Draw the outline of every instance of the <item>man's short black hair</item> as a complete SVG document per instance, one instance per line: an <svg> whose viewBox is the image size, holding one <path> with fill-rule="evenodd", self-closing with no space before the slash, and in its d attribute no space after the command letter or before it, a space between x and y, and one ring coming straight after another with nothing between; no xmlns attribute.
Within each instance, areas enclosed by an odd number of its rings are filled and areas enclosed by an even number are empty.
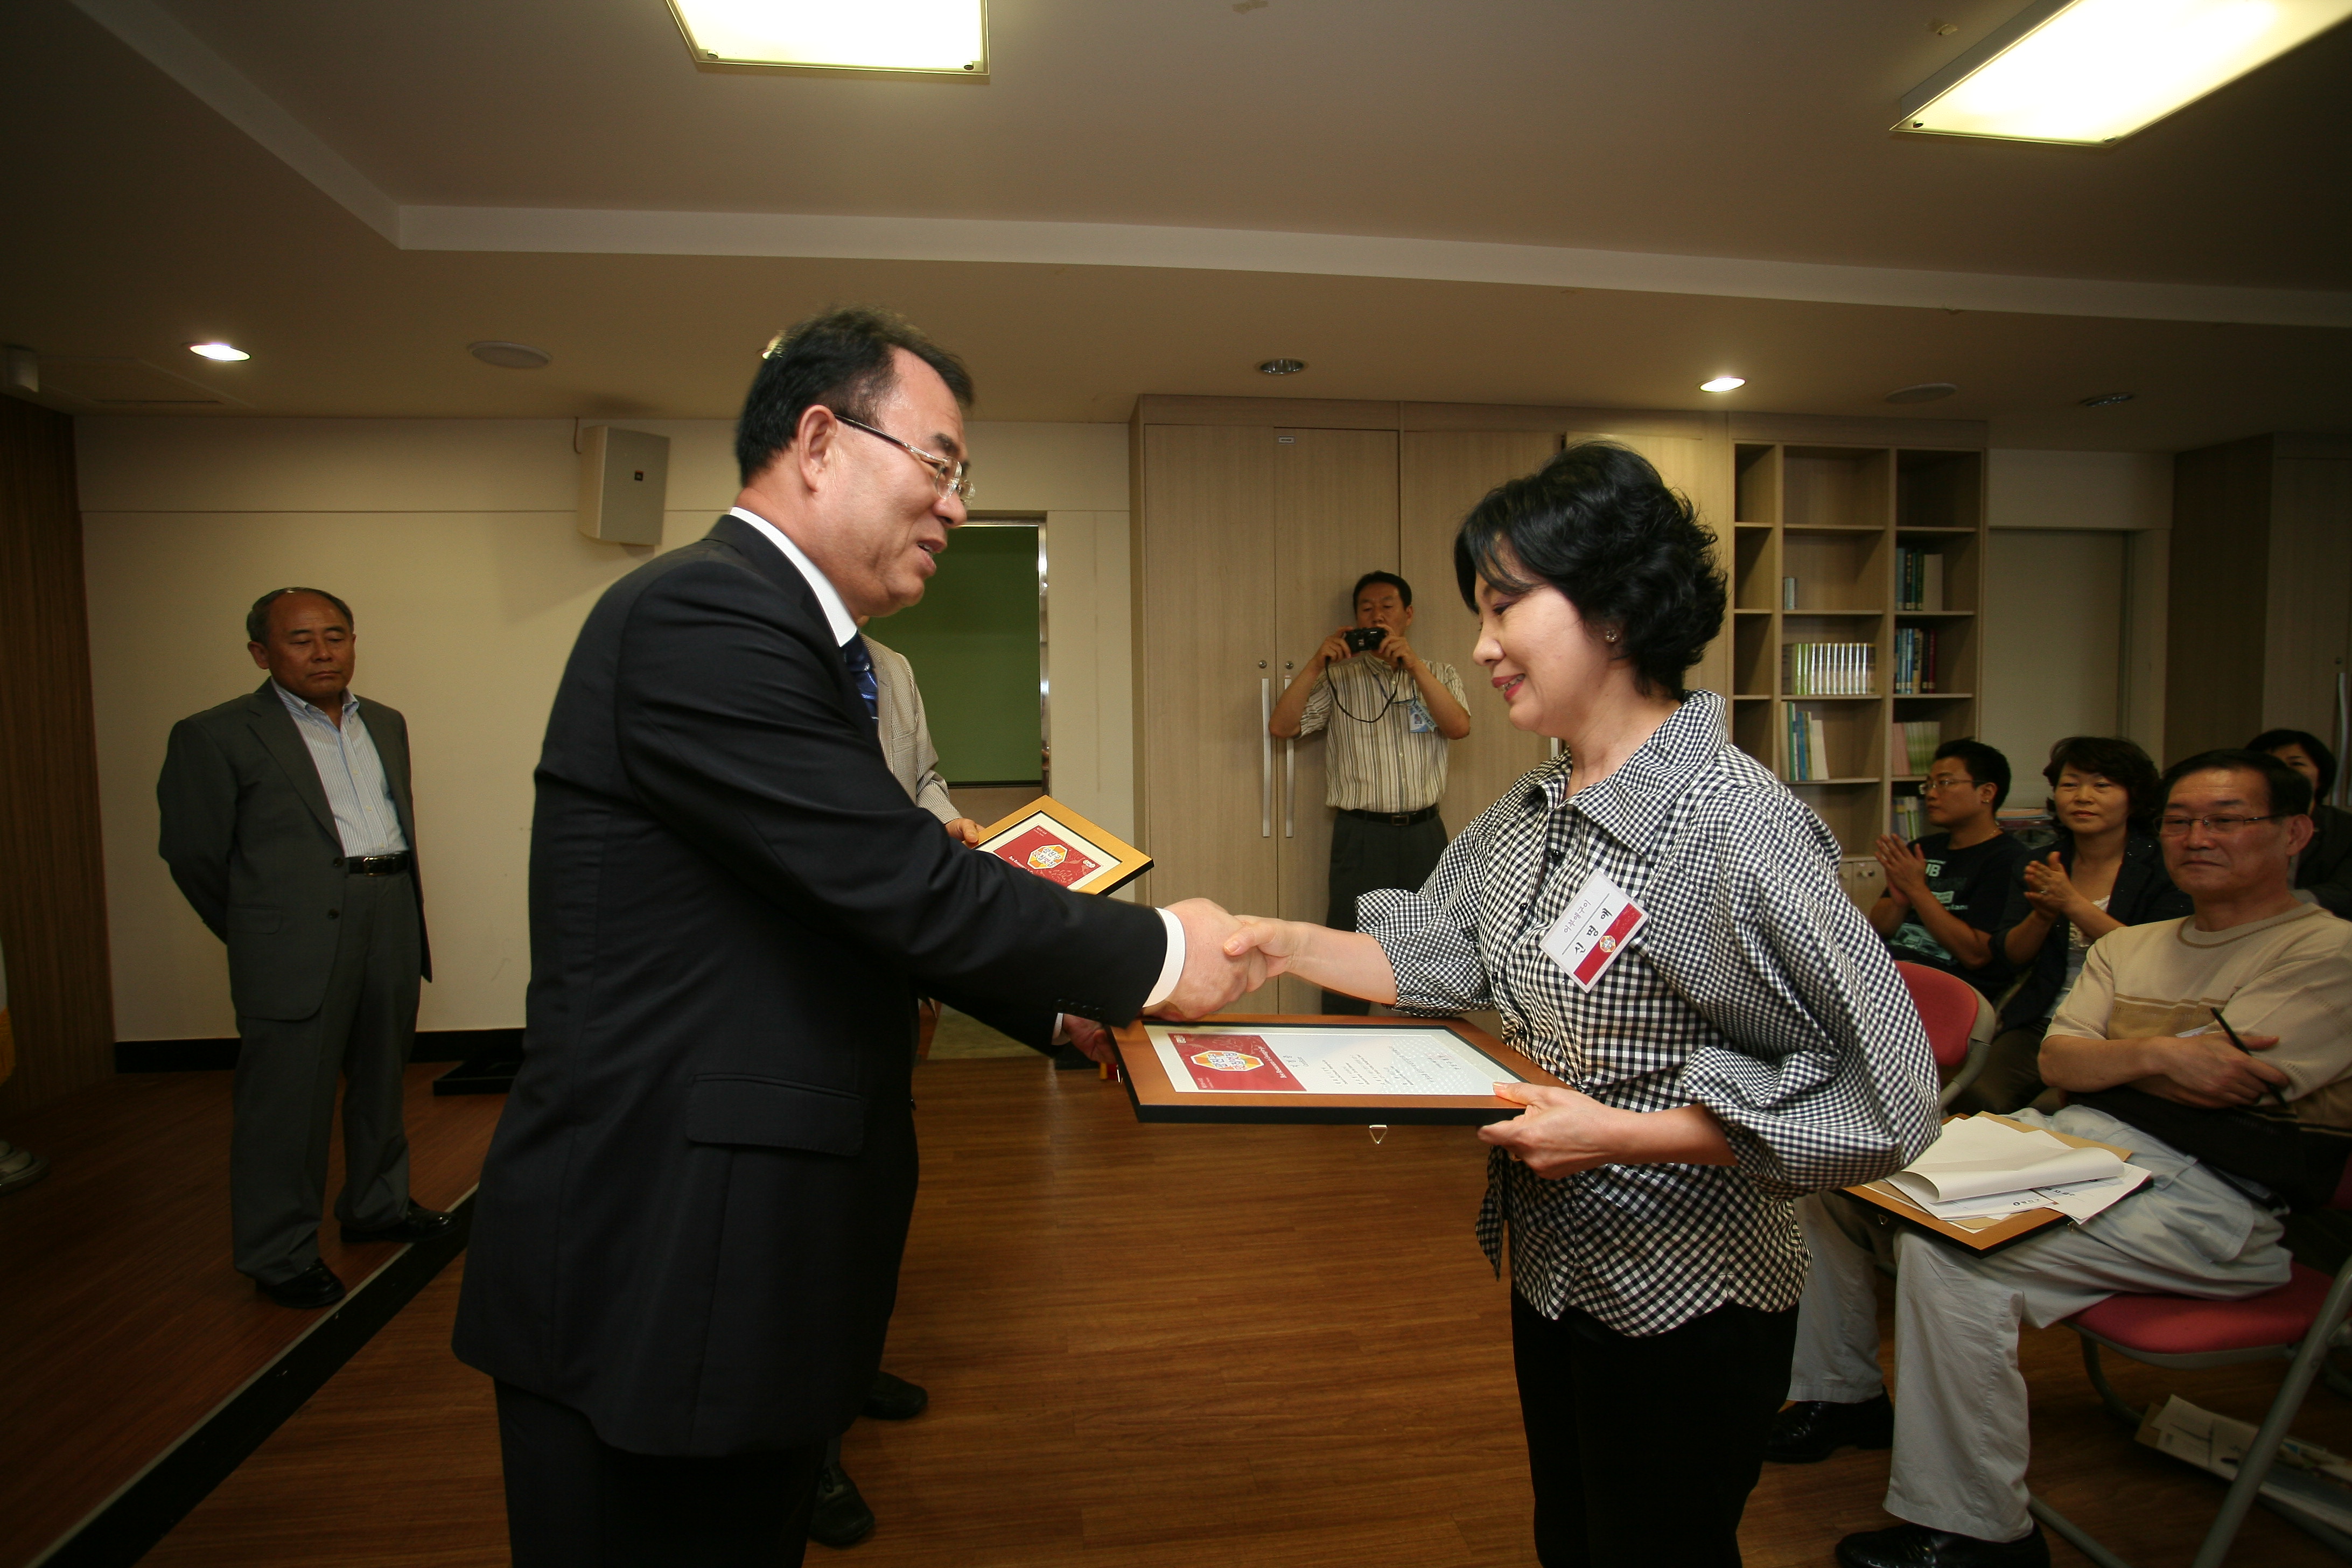
<svg viewBox="0 0 2352 1568"><path fill-rule="evenodd" d="M1566 448L1538 472L1497 486L1470 511L1457 535L1454 558L1462 598L1475 611L1476 584L1482 579L1512 592L1533 587L1522 573L1563 593L1586 622L1615 630L1642 690L1686 698L1683 678L1722 627L1727 599L1724 575L1712 558L1713 538L1686 498L1669 489L1645 458L1614 443L1591 442Z"/></svg>
<svg viewBox="0 0 2352 1568"><path fill-rule="evenodd" d="M335 595L316 587L289 586L271 590L256 600L247 615L246 626L250 643L267 644L270 607L278 599L290 595L305 594L318 596L327 601L342 617L347 629L355 629L355 620L348 605Z"/></svg>
<svg viewBox="0 0 2352 1568"><path fill-rule="evenodd" d="M1933 760L1958 760L1963 763L1972 782L1977 785L1992 784L1996 792L1991 806L1997 811L2006 799L2012 779L2011 764L2003 752L1983 742L1971 739L1957 739L1941 743L1933 753Z"/></svg>
<svg viewBox="0 0 2352 1568"><path fill-rule="evenodd" d="M2287 745L2300 746L2316 765L2320 775L2315 795L2323 798L2332 792L2336 776L2337 761L2331 748L2315 735L2300 730L2281 728L2266 731L2247 742L2245 750L2267 753Z"/></svg>
<svg viewBox="0 0 2352 1568"><path fill-rule="evenodd" d="M971 377L961 362L898 314L875 306L832 307L791 327L771 342L747 395L736 431L736 453L741 482L747 484L792 445L803 412L817 404L866 424L874 424L877 406L896 384L892 351L902 348L936 370L961 406L969 408L974 397Z"/></svg>
<svg viewBox="0 0 2352 1568"><path fill-rule="evenodd" d="M1360 597L1366 587L1377 584L1384 584L1394 586L1398 591L1402 606L1410 608L1412 604L1412 589L1407 581L1396 574L1376 570L1366 574L1358 580L1351 593L1349 602L1351 606Z"/></svg>
<svg viewBox="0 0 2352 1568"><path fill-rule="evenodd" d="M2138 744L2124 737L2072 735L2053 743L2042 774L2054 791L2064 770L2071 766L2082 773L2099 775L2126 789L2128 797L2127 824L2150 831L2167 792L2160 784L2155 763Z"/></svg>
<svg viewBox="0 0 2352 1568"><path fill-rule="evenodd" d="M2167 802L2179 781L2193 773L2214 770L2242 770L2255 773L2266 779L2268 813L2280 816L2308 815L2314 799L2309 779L2268 752L2245 749L2216 749L2175 763L2162 776L2162 797Z"/></svg>

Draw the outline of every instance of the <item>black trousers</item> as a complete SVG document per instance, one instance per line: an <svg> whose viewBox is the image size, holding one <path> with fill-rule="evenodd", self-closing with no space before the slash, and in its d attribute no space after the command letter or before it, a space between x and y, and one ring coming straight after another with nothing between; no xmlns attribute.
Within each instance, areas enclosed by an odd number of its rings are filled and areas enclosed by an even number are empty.
<svg viewBox="0 0 2352 1568"><path fill-rule="evenodd" d="M617 1449L600 1439L584 1414L500 1381L497 1392L510 1546L514 1568L797 1568L803 1562L823 1441L720 1458L647 1456Z"/></svg>
<svg viewBox="0 0 2352 1568"><path fill-rule="evenodd" d="M1798 1313L1726 1306L1659 1336L1630 1337L1572 1307L1553 1321L1514 1293L1513 1344L1535 1496L1535 1531L1538 1561L1549 1568L1734 1568L1741 1562L1737 1533L1746 1501L1759 1477L1767 1429L1787 1395Z"/></svg>
<svg viewBox="0 0 2352 1568"><path fill-rule="evenodd" d="M1448 842L1442 820L1435 816L1404 826L1339 814L1334 816L1330 852L1327 926L1337 931L1356 931L1356 906L1358 896L1374 889L1398 888L1418 890L1434 869ZM1370 1005L1365 1000L1326 990L1322 994L1325 1013L1364 1015Z"/></svg>

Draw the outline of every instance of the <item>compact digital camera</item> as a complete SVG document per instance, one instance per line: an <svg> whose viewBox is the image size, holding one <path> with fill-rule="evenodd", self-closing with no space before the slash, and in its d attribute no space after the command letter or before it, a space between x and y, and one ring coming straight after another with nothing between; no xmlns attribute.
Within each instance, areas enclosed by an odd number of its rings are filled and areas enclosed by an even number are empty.
<svg viewBox="0 0 2352 1568"><path fill-rule="evenodd" d="M1346 643L1352 655L1375 651L1382 645L1388 634L1385 629L1379 627L1349 628L1345 633Z"/></svg>

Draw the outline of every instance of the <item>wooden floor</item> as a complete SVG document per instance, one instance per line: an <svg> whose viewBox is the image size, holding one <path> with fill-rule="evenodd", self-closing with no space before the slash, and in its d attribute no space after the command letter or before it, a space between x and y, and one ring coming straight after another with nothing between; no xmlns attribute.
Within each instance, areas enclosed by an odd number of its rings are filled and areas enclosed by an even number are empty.
<svg viewBox="0 0 2352 1568"><path fill-rule="evenodd" d="M0 1197L0 1563L14 1568L46 1549L298 1337L319 1316L268 1304L230 1267L227 1198L229 1072L122 1075L10 1123L7 1136L50 1157L53 1173L39 1184ZM497 1097L433 1097L429 1084L448 1064L423 1064L408 1068L407 1104L414 1195L428 1206L446 1207L473 1186L502 1100ZM322 1230L321 1254L349 1284L355 1285L397 1253L394 1244L344 1247L331 1218ZM329 1198L341 1185L339 1142Z"/></svg>
<svg viewBox="0 0 2352 1568"><path fill-rule="evenodd" d="M882 1521L875 1536L844 1554L812 1546L812 1563L848 1556L861 1568L958 1564L1434 1568L1533 1563L1507 1339L1507 1300L1470 1239L1483 1161L1467 1131L1397 1128L1376 1148L1362 1130L1139 1127L1118 1087L1033 1060L931 1061L918 1070L926 1168L887 1364L932 1389L932 1410L904 1426L860 1421L845 1443L846 1464ZM489 1386L446 1352L459 1269L447 1270L146 1561L173 1568L484 1566L506 1562ZM2220 1495L2219 1485L2130 1442L2089 1395L2070 1333L2027 1333L2021 1352L2035 1390L2035 1485L2144 1568L2186 1563ZM1825 1564L1840 1534L1881 1526L1885 1455L1849 1453L1821 1466L1768 1469L1744 1532L1749 1564ZM2273 1387L2270 1371L2169 1374L2127 1365L2116 1379L2128 1398L2174 1389L2211 1407L2251 1417ZM2233 1561L2278 1568L2335 1561L2283 1522L2258 1510ZM2352 1452L2352 1406L2324 1391L2314 1394L2305 1434Z"/></svg>

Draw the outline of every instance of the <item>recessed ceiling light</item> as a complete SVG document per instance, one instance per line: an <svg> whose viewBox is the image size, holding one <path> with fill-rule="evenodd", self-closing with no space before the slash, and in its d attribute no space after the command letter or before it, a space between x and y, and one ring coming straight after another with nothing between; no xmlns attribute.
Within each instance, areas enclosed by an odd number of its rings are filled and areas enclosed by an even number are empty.
<svg viewBox="0 0 2352 1568"><path fill-rule="evenodd" d="M1954 395L1958 389L1955 384L1945 382L1936 382L1914 384L1886 395L1885 401L1889 404L1913 404L1938 400Z"/></svg>
<svg viewBox="0 0 2352 1568"><path fill-rule="evenodd" d="M240 362L249 360L250 354L226 342L211 342L189 344L189 351L209 360L224 363Z"/></svg>
<svg viewBox="0 0 2352 1568"><path fill-rule="evenodd" d="M512 341L478 341L468 345L468 352L479 361L501 368L524 369L541 369L551 363L551 355L545 351Z"/></svg>
<svg viewBox="0 0 2352 1568"><path fill-rule="evenodd" d="M699 64L793 68L910 71L982 77L988 74L984 0L670 0L671 8L692 58Z"/></svg>
<svg viewBox="0 0 2352 1568"><path fill-rule="evenodd" d="M2352 16L2352 0L2037 0L1904 98L1896 131L2096 145L2116 142L2220 88Z"/></svg>
<svg viewBox="0 0 2352 1568"><path fill-rule="evenodd" d="M1275 358L1259 363L1255 368L1262 374L1270 376L1285 376L1302 373L1307 366L1305 361L1290 358Z"/></svg>
<svg viewBox="0 0 2352 1568"><path fill-rule="evenodd" d="M2132 401L2136 395L2126 392L2116 392L2085 397L2079 400L2081 405L2086 407L2096 407L2116 405Z"/></svg>
<svg viewBox="0 0 2352 1568"><path fill-rule="evenodd" d="M1737 389L1746 384L1745 378L1734 375L1720 375L1700 384L1700 390L1711 393L1727 393Z"/></svg>

